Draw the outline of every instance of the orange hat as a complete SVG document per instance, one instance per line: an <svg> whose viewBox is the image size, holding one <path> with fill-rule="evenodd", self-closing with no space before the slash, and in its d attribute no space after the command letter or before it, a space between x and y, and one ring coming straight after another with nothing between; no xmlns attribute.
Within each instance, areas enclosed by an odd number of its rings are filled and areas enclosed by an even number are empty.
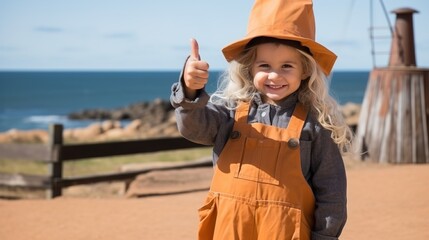
<svg viewBox="0 0 429 240"><path fill-rule="evenodd" d="M334 53L315 41L315 23L313 9L313 5L311 0L256 0L250 14L246 36L242 39L231 44L222 49L224 55L228 62L236 59L246 46L253 38L262 36L288 40L293 40L298 41L304 46L308 48L316 61L320 66L326 75L330 73L337 57Z"/></svg>

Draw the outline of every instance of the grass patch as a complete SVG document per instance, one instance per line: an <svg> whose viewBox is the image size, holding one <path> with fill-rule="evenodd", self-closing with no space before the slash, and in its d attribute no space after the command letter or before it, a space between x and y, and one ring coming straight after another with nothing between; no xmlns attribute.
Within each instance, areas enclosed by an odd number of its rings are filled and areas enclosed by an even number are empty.
<svg viewBox="0 0 429 240"><path fill-rule="evenodd" d="M48 169L46 163L34 161L25 160L17 159L0 159L0 172L9 173L21 173L37 175L47 175L48 173Z"/></svg>
<svg viewBox="0 0 429 240"><path fill-rule="evenodd" d="M122 165L133 163L165 162L180 162L194 160L211 155L211 147L207 147L203 148L199 148L182 150L166 151L153 153L129 155L112 157L96 158L74 161L68 161L64 163L64 168L63 173L65 177L92 175L100 174L110 172L115 172L119 171ZM49 172L49 165L45 163L25 160L7 159L0 159L0 172L11 173L21 173L39 175L47 175Z"/></svg>

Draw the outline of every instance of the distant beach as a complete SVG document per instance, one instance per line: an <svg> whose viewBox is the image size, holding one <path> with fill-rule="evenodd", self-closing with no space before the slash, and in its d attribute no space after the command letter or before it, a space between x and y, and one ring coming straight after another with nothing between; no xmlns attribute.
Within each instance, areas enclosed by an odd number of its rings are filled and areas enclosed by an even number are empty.
<svg viewBox="0 0 429 240"><path fill-rule="evenodd" d="M68 120L67 114L85 109L110 109L122 107L135 103L152 101L158 98L168 100L170 93L171 85L178 80L179 71L153 71L131 72L69 72L55 71L51 72L35 71L1 71L0 76L0 133L12 129L26 130L35 129L46 129L50 123L61 123L67 128L83 127L95 122L86 120L82 121ZM369 71L338 71L333 73L331 84L331 91L341 104L350 102L359 104L362 102L368 78ZM221 71L213 71L210 76L210 80L207 86L207 92L214 92Z"/></svg>

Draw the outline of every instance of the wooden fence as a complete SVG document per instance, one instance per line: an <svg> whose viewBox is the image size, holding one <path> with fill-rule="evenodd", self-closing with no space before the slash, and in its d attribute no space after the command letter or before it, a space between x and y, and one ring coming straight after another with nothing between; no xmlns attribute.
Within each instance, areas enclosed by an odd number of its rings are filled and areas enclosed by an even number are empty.
<svg viewBox="0 0 429 240"><path fill-rule="evenodd" d="M34 188L41 188L49 190L48 198L53 198L62 195L63 188L76 185L115 181L127 181L136 177L137 175L155 171L203 167L212 166L211 161L207 161L195 163L188 163L167 167L158 167L147 169L98 175L64 178L63 173L64 161L76 161L91 158L157 152L192 148L207 147L189 141L181 137L140 140L77 144L63 144L63 126L58 124L50 125L49 132L49 141L48 145L34 146L36 145L21 146L20 149L13 149L12 145L0 145L0 157L8 157L8 153L13 152L11 155L31 160L47 162L50 166L50 170L48 176L37 176L17 173L13 174L0 173L0 186ZM28 153L28 148L32 148Z"/></svg>

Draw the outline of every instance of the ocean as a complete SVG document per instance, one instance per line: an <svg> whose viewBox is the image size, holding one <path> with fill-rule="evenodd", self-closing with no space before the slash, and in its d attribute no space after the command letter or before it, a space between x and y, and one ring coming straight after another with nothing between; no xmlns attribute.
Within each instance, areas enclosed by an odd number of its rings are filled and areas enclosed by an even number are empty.
<svg viewBox="0 0 429 240"><path fill-rule="evenodd" d="M134 103L152 101L158 98L169 100L171 85L178 80L179 71L151 71L121 72L93 71L87 72L69 71L0 71L0 133L12 129L26 130L33 129L47 129L51 123L61 123L66 128L84 127L95 121L84 121L68 120L67 114L85 109L103 108L108 109L123 107ZM369 71L338 71L333 73L331 84L331 92L341 105L350 102L361 104L364 97ZM207 92L214 92L217 80L221 72L211 72Z"/></svg>

